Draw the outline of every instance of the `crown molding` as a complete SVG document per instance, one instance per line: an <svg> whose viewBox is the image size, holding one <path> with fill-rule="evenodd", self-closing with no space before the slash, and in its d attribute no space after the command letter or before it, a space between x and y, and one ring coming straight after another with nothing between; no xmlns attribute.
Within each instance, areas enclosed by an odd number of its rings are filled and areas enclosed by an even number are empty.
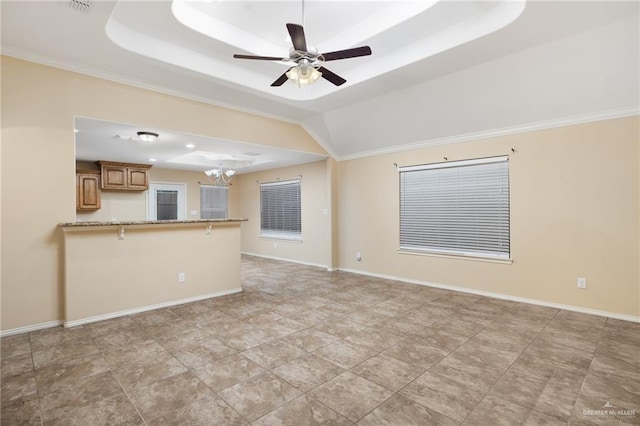
<svg viewBox="0 0 640 426"><path fill-rule="evenodd" d="M109 73L92 68L78 66L73 64L64 63L48 56L27 51L10 46L2 46L2 55L64 70L110 81L160 93L167 95L190 100L214 106L285 122L300 125L300 122L286 117L255 110L240 107L222 102L215 102L210 99L189 94L176 90L167 89L159 86L147 84L136 80L126 78L120 75Z"/></svg>
<svg viewBox="0 0 640 426"><path fill-rule="evenodd" d="M584 114L518 125L485 131L477 132L421 141L388 148L379 149L334 157L338 161L346 161L423 148L440 145L453 144L496 137L516 134L574 125L640 115L640 106L627 107Z"/></svg>

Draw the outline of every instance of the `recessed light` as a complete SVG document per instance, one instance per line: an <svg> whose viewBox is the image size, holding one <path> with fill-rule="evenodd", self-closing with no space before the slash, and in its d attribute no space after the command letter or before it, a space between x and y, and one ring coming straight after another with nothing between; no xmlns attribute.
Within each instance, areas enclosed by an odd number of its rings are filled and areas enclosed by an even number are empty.
<svg viewBox="0 0 640 426"><path fill-rule="evenodd" d="M195 148L195 145L191 143L189 143L184 146L187 148Z"/></svg>
<svg viewBox="0 0 640 426"><path fill-rule="evenodd" d="M152 162L156 162L158 160L155 158L149 158L148 161Z"/></svg>

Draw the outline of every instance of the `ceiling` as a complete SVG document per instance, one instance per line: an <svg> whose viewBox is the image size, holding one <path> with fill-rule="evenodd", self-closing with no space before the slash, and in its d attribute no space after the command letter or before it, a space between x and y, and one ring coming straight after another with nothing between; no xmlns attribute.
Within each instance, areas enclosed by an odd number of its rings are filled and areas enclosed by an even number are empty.
<svg viewBox="0 0 640 426"><path fill-rule="evenodd" d="M150 129L159 136L155 141L149 143L141 141L136 132L151 130L131 125L81 117L75 117L76 160L90 162L101 160L142 164L154 164L162 168L196 171L203 171L221 167L232 169L241 174L323 160L326 156L315 154L281 149L238 141L233 141L175 132L168 129Z"/></svg>
<svg viewBox="0 0 640 426"><path fill-rule="evenodd" d="M285 23L301 23L301 2L220 0L186 1L92 1L85 13L70 7L68 1L2 1L2 50L4 54L210 103L299 123L337 160L418 146L462 140L505 132L638 113L639 98L640 4L635 1L392 1L306 1L304 20L307 41L321 52L370 45L372 56L329 62L326 67L348 80L339 89L324 79L302 89L289 82L277 89L269 86L287 68L283 63L232 59L234 53L287 57L289 46ZM130 126L98 122L85 132L104 131L103 138L112 138L119 132L136 133ZM209 153L223 152L233 141L209 141ZM177 135L164 128L162 133L178 139L175 150L196 135ZM256 150L241 145L234 155ZM260 153L278 160L280 152ZM312 161L282 157L283 162Z"/></svg>

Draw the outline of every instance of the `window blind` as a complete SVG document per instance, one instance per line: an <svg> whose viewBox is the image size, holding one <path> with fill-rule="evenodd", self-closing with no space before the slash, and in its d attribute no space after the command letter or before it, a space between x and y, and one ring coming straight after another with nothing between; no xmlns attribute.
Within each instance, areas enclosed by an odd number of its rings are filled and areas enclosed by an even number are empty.
<svg viewBox="0 0 640 426"><path fill-rule="evenodd" d="M170 190L156 190L156 220L176 220L178 212L178 191Z"/></svg>
<svg viewBox="0 0 640 426"><path fill-rule="evenodd" d="M437 253L506 258L510 257L509 165L507 156L400 168L400 249L427 251Z"/></svg>
<svg viewBox="0 0 640 426"><path fill-rule="evenodd" d="M222 219L227 218L228 212L228 188L226 187L213 186L209 185L200 185L200 213L201 219Z"/></svg>
<svg viewBox="0 0 640 426"><path fill-rule="evenodd" d="M261 232L261 236L278 238L301 239L301 189L300 180L286 181L260 184Z"/></svg>

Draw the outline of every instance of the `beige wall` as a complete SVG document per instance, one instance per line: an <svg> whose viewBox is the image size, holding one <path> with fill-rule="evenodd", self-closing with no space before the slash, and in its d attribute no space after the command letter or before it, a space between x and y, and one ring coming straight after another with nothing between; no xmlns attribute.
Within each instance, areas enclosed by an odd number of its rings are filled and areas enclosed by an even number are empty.
<svg viewBox="0 0 640 426"><path fill-rule="evenodd" d="M329 203L327 184L327 160L296 166L236 176L234 183L240 203L239 216L250 219L242 225L242 252L312 264L327 267L331 264L331 225L329 213L331 207ZM302 242L260 237L260 183L298 179L301 174ZM323 213L327 208L327 215Z"/></svg>
<svg viewBox="0 0 640 426"><path fill-rule="evenodd" d="M235 177L229 215L250 218L243 226L242 250L263 255L328 266L343 268L456 286L629 315L640 315L639 301L640 253L639 204L640 192L638 117L599 122L452 145L445 145L337 163L330 161ZM2 57L1 212L1 331L64 319L63 237L57 223L75 221L74 116L81 116L267 145L280 148L326 154L318 144L297 125L178 98L7 57ZM403 165L441 161L445 155L451 160L508 154L513 147L517 152L511 156L512 265L398 254L398 178L393 163ZM294 178L303 174L303 243L285 243L259 239L258 181ZM576 276L588 278L588 290L576 290ZM355 262L355 251L362 251L362 262ZM338 220L330 218L335 210Z"/></svg>
<svg viewBox="0 0 640 426"><path fill-rule="evenodd" d="M1 89L2 149L1 163L2 183L2 308L0 329L4 330L61 320L63 316L63 275L62 234L57 223L75 221L75 198L74 115L138 125L147 128L166 128L176 131L254 143L321 154L326 153L300 126L271 119L179 98L3 56Z"/></svg>
<svg viewBox="0 0 640 426"><path fill-rule="evenodd" d="M179 300L202 297L240 289L240 223L215 224L210 233L206 231L208 224L197 224L126 226L124 239L118 239L118 227L96 228L67 228L64 233L65 243L65 321L73 323L94 317ZM178 273L186 273L185 283L178 283Z"/></svg>
<svg viewBox="0 0 640 426"><path fill-rule="evenodd" d="M340 267L349 269L520 297L634 316L640 316L639 269L639 118L632 117L507 136L465 143L437 146L339 163L339 187ZM510 265L398 253L399 205L398 174L393 164L408 165L457 160L502 155L510 155L511 203L511 241L513 261ZM587 290L577 290L576 277L587 277ZM362 251L362 262L355 261L355 251Z"/></svg>

